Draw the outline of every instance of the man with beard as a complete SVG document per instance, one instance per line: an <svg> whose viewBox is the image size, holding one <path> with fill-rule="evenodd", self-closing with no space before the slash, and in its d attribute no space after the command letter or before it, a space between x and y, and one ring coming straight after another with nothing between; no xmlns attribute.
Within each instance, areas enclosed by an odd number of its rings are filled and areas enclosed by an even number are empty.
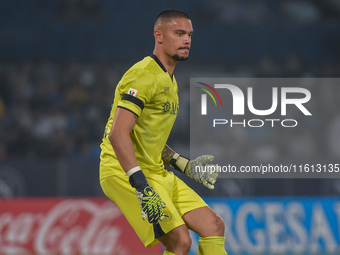
<svg viewBox="0 0 340 255"><path fill-rule="evenodd" d="M189 187L172 172L165 169L164 164L171 166L213 190L218 174L215 172L195 172L195 166L204 166L214 158L209 155L204 155L192 160L187 159L172 150L166 143L178 112L179 106L177 82L173 73L177 62L188 59L191 43L191 37L193 33L193 28L189 16L181 11L175 10L164 10L157 16L154 27L155 48L152 55L145 58L131 67L124 75L118 84L115 92L114 101L101 146L100 179L101 186L106 196L119 207L146 247L161 242L165 248L164 254L173 254L180 255L189 253L191 243L188 228L199 234L199 254L219 255L226 254L224 247L224 224L222 220L203 200L196 192ZM142 217L136 213L141 211Z"/></svg>

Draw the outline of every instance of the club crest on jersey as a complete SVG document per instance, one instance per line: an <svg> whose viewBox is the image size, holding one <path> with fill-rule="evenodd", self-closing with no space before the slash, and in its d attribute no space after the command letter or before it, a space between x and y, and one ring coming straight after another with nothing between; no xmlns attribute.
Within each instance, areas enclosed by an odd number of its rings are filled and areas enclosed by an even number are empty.
<svg viewBox="0 0 340 255"><path fill-rule="evenodd" d="M136 97L137 92L139 91L131 88L128 90L128 94L132 96Z"/></svg>

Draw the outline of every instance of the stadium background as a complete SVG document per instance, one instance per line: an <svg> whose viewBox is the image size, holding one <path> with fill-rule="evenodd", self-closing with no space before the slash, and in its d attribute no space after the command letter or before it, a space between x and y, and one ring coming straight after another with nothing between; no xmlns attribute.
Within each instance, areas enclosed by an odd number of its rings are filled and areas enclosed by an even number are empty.
<svg viewBox="0 0 340 255"><path fill-rule="evenodd" d="M1 0L0 8L0 196L7 199L29 197L103 197L98 181L98 164L99 146L112 101L115 86L129 66L152 52L154 43L152 33L154 18L159 11L166 8L175 8L184 10L192 17L194 28L192 47L189 60L178 64L175 72L180 88L181 109L169 141L170 146L185 155L189 155L189 87L190 77L310 77L340 77L340 3L336 0L216 0L210 1L196 0L174 1L134 0L119 1L113 0L56 0L52 1L34 0ZM340 180L333 179L221 179L215 191L210 191L183 177L201 195L207 198L249 199L257 202L266 197L274 197L278 200L297 197L321 199L331 196L336 198L340 193ZM316 87L312 87L312 96L316 95L324 119L305 134L298 134L300 139L275 140L272 145L280 148L282 156L291 153L306 162L317 157L323 160L338 160L340 155L339 99L340 87L335 85L327 90ZM231 140L229 146L233 147L236 140ZM238 161L245 160L239 156Z"/></svg>

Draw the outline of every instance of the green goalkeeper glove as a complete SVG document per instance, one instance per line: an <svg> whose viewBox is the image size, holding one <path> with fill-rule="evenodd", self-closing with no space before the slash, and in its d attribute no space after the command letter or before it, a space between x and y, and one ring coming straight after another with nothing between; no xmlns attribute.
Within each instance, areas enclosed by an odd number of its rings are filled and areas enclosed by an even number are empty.
<svg viewBox="0 0 340 255"><path fill-rule="evenodd" d="M139 203L140 202L142 219L145 220L148 218L149 223L157 224L159 220L164 220L164 214L163 210L166 206L162 199L156 192L149 184L144 174L141 170L137 170L137 171L130 175L129 179L130 183L135 189Z"/></svg>
<svg viewBox="0 0 340 255"><path fill-rule="evenodd" d="M183 172L189 177L200 183L201 183L205 186L210 189L214 189L214 185L216 182L219 175L215 165L209 164L215 157L211 155L204 155L200 156L193 160L190 160L176 153L171 160L170 163L175 169Z"/></svg>

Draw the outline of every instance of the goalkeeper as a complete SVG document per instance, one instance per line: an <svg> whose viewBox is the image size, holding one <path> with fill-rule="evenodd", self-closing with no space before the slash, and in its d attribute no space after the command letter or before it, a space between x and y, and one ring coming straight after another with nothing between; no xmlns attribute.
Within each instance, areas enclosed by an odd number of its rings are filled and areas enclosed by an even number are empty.
<svg viewBox="0 0 340 255"><path fill-rule="evenodd" d="M162 243L165 248L164 254L173 254L180 255L189 253L191 243L188 228L199 234L199 254L219 255L226 254L224 247L224 224L221 218L189 187L172 172L165 170L164 164L171 166L213 190L217 177L217 173L201 172L195 172L195 166L207 165L214 157L205 155L191 161L173 151L166 143L178 112L179 106L177 82L173 73L177 62L188 59L193 31L191 21L187 14L177 10L165 10L157 16L154 27L155 48L152 55L145 58L131 67L122 77L115 90L114 100L101 145L100 168L100 183L105 195L119 207L146 247L150 247L158 242Z"/></svg>

